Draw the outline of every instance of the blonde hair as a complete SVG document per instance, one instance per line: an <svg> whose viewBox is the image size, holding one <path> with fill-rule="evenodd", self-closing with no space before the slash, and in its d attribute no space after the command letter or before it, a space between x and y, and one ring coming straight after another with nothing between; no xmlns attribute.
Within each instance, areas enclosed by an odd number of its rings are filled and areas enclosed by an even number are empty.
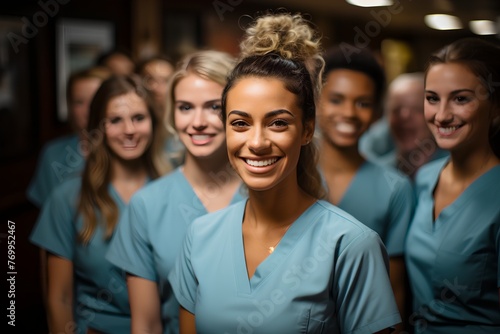
<svg viewBox="0 0 500 334"><path fill-rule="evenodd" d="M226 110L227 94L240 79L247 77L271 77L282 81L286 89L295 95L303 114L302 124L312 123L313 128L315 121L315 106L320 93L324 63L321 53L320 37L308 21L298 14L281 13L279 14L266 14L256 19L252 26L247 28L245 37L241 44L241 57L239 62L231 73L222 96L222 120L226 123ZM319 198L324 198L325 194L322 184L322 180L317 168L318 152L313 140L312 140L309 144L302 146L297 168L297 181L301 189L310 195Z"/></svg>
<svg viewBox="0 0 500 334"><path fill-rule="evenodd" d="M227 53L213 50L201 50L189 54L180 60L176 66L175 72L171 75L168 86L168 92L166 104L165 123L167 129L171 135L176 135L174 118L175 102L175 88L179 82L190 74L194 74L200 77L217 83L224 87L227 82L227 76L234 67L236 59Z"/></svg>
<svg viewBox="0 0 500 334"><path fill-rule="evenodd" d="M105 238L110 238L114 231L119 215L118 208L108 191L108 187L111 180L111 166L112 154L104 138L106 113L107 107L111 99L132 92L142 98L146 103L149 114L152 120L153 132L153 139L151 144L142 155L141 159L150 178L154 179L166 173L172 169L164 154L165 131L163 122L157 119L152 102L139 78L134 76L114 76L103 82L101 86L96 93L90 107L89 121L87 131L88 140L87 142L88 154L85 167L82 176L82 185L78 207L79 212L83 218L83 227L79 235L79 241L86 244L90 241L98 224L103 224L105 231Z"/></svg>

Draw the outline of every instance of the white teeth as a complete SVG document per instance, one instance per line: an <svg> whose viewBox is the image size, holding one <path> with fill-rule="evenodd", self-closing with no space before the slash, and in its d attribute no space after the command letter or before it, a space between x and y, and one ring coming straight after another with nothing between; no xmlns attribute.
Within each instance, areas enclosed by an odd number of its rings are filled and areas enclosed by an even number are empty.
<svg viewBox="0 0 500 334"><path fill-rule="evenodd" d="M133 141L124 141L123 144L123 146L128 147L135 147L137 144L137 142Z"/></svg>
<svg viewBox="0 0 500 334"><path fill-rule="evenodd" d="M270 165L274 163L279 159L276 158L272 158L274 159L262 160L254 160L246 159L246 163L252 166L257 167L262 167Z"/></svg>
<svg viewBox="0 0 500 334"><path fill-rule="evenodd" d="M192 135L192 139L198 141L208 140L211 137L208 135Z"/></svg>
<svg viewBox="0 0 500 334"><path fill-rule="evenodd" d="M340 122L338 123L336 123L335 127L337 130L337 131L345 133L353 133L356 131L356 127L353 125L348 123Z"/></svg>
<svg viewBox="0 0 500 334"><path fill-rule="evenodd" d="M452 127L438 127L438 132L444 135L448 135L452 133L458 129L460 127L458 126L454 126Z"/></svg>

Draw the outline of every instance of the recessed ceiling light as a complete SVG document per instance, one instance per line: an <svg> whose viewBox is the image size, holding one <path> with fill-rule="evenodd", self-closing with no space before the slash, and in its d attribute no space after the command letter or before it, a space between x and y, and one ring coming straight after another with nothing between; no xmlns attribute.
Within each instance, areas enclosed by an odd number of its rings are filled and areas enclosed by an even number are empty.
<svg viewBox="0 0 500 334"><path fill-rule="evenodd" d="M461 22L458 17L450 15L444 14L431 14L425 16L424 20L427 26L434 29L441 30L449 30L462 29L463 27Z"/></svg>
<svg viewBox="0 0 500 334"><path fill-rule="evenodd" d="M494 21L488 20L474 20L469 22L469 26L472 32L479 35L492 35L497 33L496 27L496 23Z"/></svg>
<svg viewBox="0 0 500 334"><path fill-rule="evenodd" d="M346 0L347 3L357 6L362 7L375 7L386 6L390 6L394 4L394 0Z"/></svg>

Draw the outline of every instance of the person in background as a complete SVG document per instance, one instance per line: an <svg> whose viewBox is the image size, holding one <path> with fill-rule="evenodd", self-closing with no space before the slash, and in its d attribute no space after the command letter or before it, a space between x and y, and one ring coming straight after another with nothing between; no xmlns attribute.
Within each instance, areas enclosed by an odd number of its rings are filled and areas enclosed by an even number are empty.
<svg viewBox="0 0 500 334"><path fill-rule="evenodd" d="M368 159L381 164L391 166L396 168L413 179L418 169L427 162L441 158L447 155L445 151L439 148L427 126L423 113L424 105L424 73L404 73L395 78L388 87L385 104L385 116L376 123L362 137L360 141L360 150ZM390 148L386 145L387 149L381 154L374 153L382 146L384 136L394 145Z"/></svg>
<svg viewBox="0 0 500 334"><path fill-rule="evenodd" d="M179 305L174 296L167 278L173 267L175 259L181 248L183 238L190 224L195 218L220 209L243 198L239 191L241 182L229 164L226 147L226 140L223 123L220 118L221 96L228 74L233 67L235 60L228 54L216 51L207 50L192 53L186 56L178 63L169 83L166 115L170 130L175 132L186 149L184 163L170 174L152 183L133 197L128 210L122 219L107 255L109 261L127 272L127 280L132 316L132 333L178 333L178 321Z"/></svg>
<svg viewBox="0 0 500 334"><path fill-rule="evenodd" d="M168 97L168 82L171 75L173 74L174 68L170 61L166 56L158 55L146 59L137 65L136 72L141 76L146 88L147 88L150 93L155 103L157 113L159 118L165 119L166 104ZM177 136L174 134L167 137L165 145L166 152L169 157L172 164L176 167L183 163L185 148L179 140Z"/></svg>
<svg viewBox="0 0 500 334"><path fill-rule="evenodd" d="M55 139L47 143L42 149L34 174L26 191L28 199L40 209L48 197L53 189L64 181L75 176L80 174L85 164L85 148L80 144L87 139L88 135L86 132L89 110L89 106L93 97L103 80L108 79L111 73L106 67L92 67L87 69L73 73L68 80L66 93L68 105L68 120L73 133L70 135Z"/></svg>
<svg viewBox="0 0 500 334"><path fill-rule="evenodd" d="M47 257L42 276L47 276L46 301L48 326L51 333L130 333L130 310L124 273L106 260L104 256L122 213L134 192L150 181L169 171L169 165L162 157L163 123L157 119L147 95L138 78L126 77L112 77L103 82L91 103L88 130L94 137L88 144L88 155L82 176L69 180L56 188L45 204L30 237L31 242L40 247L43 255Z"/></svg>
<svg viewBox="0 0 500 334"><path fill-rule="evenodd" d="M166 103L168 91L168 81L174 70L174 67L171 62L167 57L160 55L145 59L136 66L136 72L141 76L144 81L145 86L151 94L157 106L157 110L159 113L159 117L163 118L166 108Z"/></svg>
<svg viewBox="0 0 500 334"><path fill-rule="evenodd" d="M134 73L135 68L135 64L131 56L125 51L118 49L114 49L100 55L96 61L97 66L103 66L109 68L112 73L116 75L129 75Z"/></svg>
<svg viewBox="0 0 500 334"><path fill-rule="evenodd" d="M319 36L299 14L278 13L261 16L247 28L245 37L241 45L242 57L231 74L222 96L222 117L226 129L227 149L230 161L248 189L248 200L196 219L188 229L182 250L169 277L175 295L182 307L180 311L180 333L389 333L390 327L401 321L389 281L385 249L378 235L348 214L325 201L319 200L322 195L322 182L316 166L316 150L312 141L315 127L315 102L319 89L323 62L319 49Z"/></svg>
<svg viewBox="0 0 500 334"><path fill-rule="evenodd" d="M385 77L383 69L369 49L364 49L347 59L340 48L335 47L324 55L325 67L323 78L324 83L317 110L320 154L319 167L328 191L328 201L347 212L379 234L387 249L390 260L390 279L401 315L405 315L405 273L403 253L405 236L412 216L415 203L411 183L407 177L393 168L376 164L366 160L359 150L358 145L361 137L381 113L381 103L385 86Z"/></svg>
<svg viewBox="0 0 500 334"><path fill-rule="evenodd" d="M409 279L413 294L413 312L409 320L416 333L454 333L459 334L500 332L500 204L500 91L496 85L500 80L500 46L476 38L458 39L430 56L425 75L425 96L424 113L427 124L439 147L449 152L449 156L427 164L418 171L415 184L418 200L415 214L408 233L405 252Z"/></svg>

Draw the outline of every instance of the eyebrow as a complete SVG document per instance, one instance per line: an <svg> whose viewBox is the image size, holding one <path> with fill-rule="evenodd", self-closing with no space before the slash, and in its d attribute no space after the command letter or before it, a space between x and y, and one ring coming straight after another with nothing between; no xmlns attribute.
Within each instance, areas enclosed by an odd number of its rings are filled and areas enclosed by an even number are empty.
<svg viewBox="0 0 500 334"><path fill-rule="evenodd" d="M451 92L450 95L455 95L460 93L465 92L475 93L475 91L471 89L459 89ZM425 90L425 93L432 93L437 95L437 93L431 90Z"/></svg>
<svg viewBox="0 0 500 334"><path fill-rule="evenodd" d="M215 100L211 100L203 102L203 104L220 103L221 101L221 99L213 99ZM194 104L193 103L193 102L181 100L176 100L175 103Z"/></svg>
<svg viewBox="0 0 500 334"><path fill-rule="evenodd" d="M265 114L265 118L269 118L277 116L283 114L287 114L294 118L296 117L293 114L287 110L283 109L277 109L279 110L274 110L269 112ZM238 115L242 117L251 118L251 116L246 112L238 110L233 110L227 114L229 116L233 114L234 114Z"/></svg>

